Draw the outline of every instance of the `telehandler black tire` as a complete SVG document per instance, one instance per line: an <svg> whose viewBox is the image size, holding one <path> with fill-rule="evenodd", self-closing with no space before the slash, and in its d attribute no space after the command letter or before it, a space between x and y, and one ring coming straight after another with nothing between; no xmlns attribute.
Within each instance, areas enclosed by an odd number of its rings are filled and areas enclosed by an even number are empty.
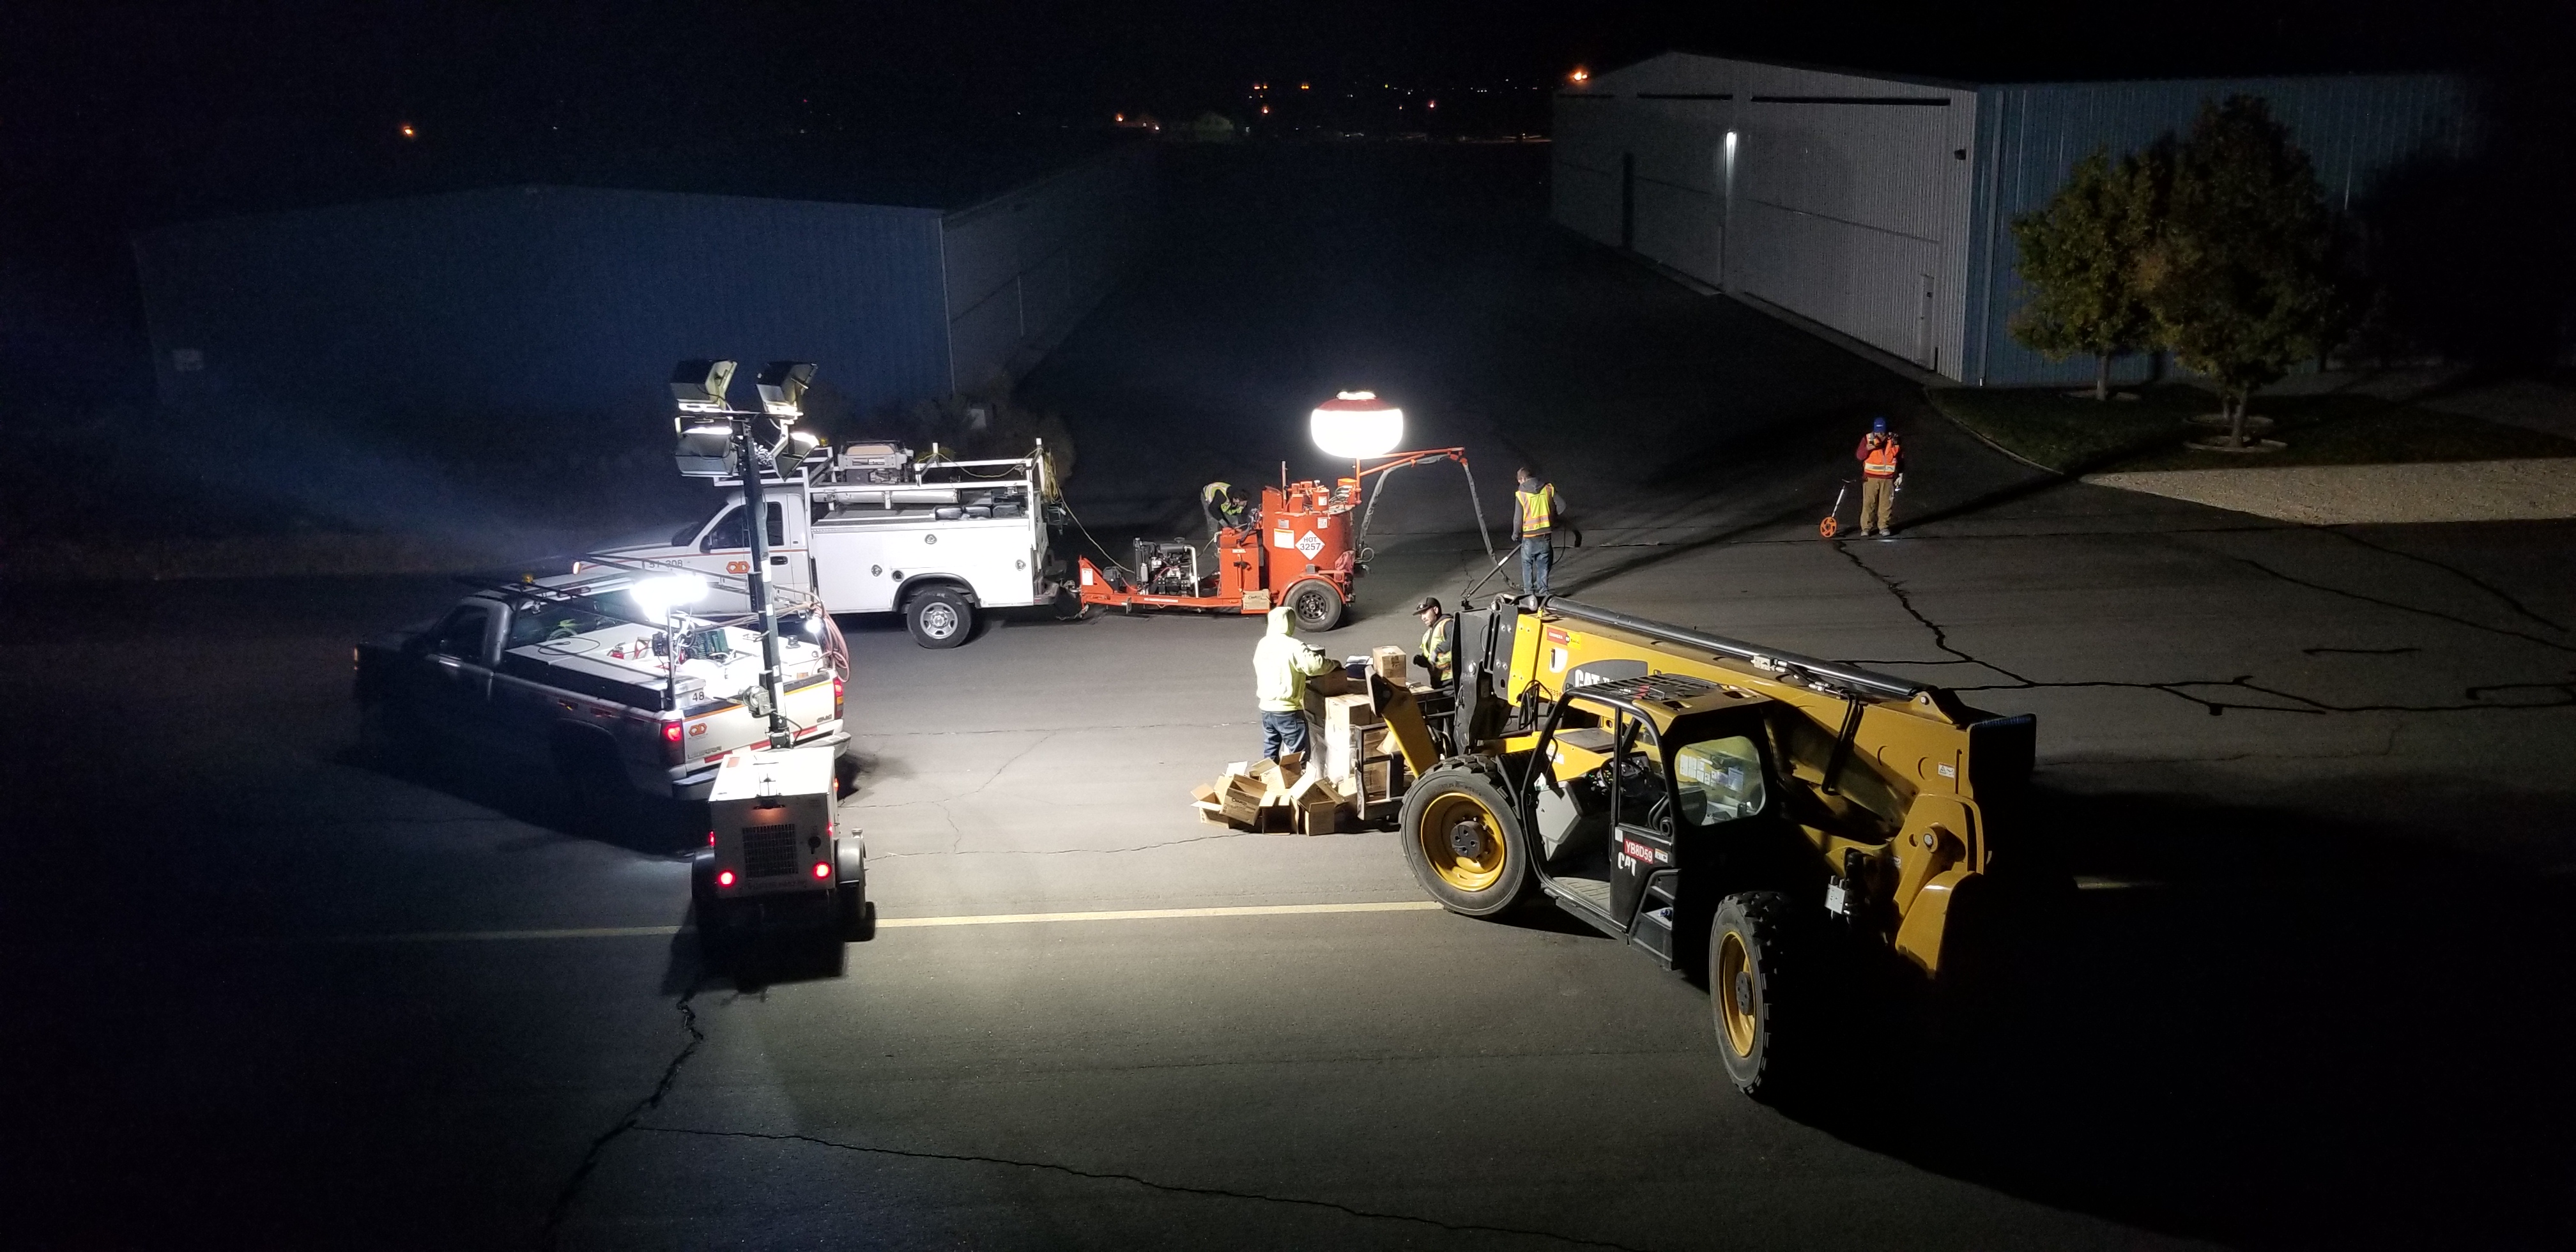
<svg viewBox="0 0 2576 1252"><path fill-rule="evenodd" d="M1495 778L1473 765L1449 764L1434 767L1407 790L1397 829L1408 863L1424 889L1450 911L1473 917L1494 916L1524 901L1537 885L1515 810Z"/></svg>
<svg viewBox="0 0 2576 1252"><path fill-rule="evenodd" d="M1726 896L1714 913L1707 957L1708 978L1720 1054L1729 1077L1743 1093L1768 1101L1788 1094L1824 1039L1811 1032L1822 1002L1814 977L1818 935L1801 932L1791 900L1779 892L1757 891Z"/></svg>
<svg viewBox="0 0 2576 1252"><path fill-rule="evenodd" d="M1280 603L1290 609L1296 626L1303 631L1322 632L1332 630L1341 623L1345 609L1343 598L1331 583L1318 579L1304 579L1291 586Z"/></svg>

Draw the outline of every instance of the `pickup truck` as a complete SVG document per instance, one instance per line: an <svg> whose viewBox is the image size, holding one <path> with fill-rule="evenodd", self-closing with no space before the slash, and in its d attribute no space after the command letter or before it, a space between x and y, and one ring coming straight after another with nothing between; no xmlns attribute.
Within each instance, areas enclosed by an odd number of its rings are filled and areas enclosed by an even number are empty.
<svg viewBox="0 0 2576 1252"><path fill-rule="evenodd" d="M916 644L930 648L956 647L970 639L979 612L1051 603L1059 588L1048 576L1052 503L1057 494L1042 446L1025 459L963 461L914 455L891 441L873 440L820 449L782 475L764 475L766 527L774 585L814 593L830 613L902 612ZM739 579L750 571L751 538L738 477L716 481L723 494L708 513L668 534L630 537L600 549L604 556L624 562Z"/></svg>
<svg viewBox="0 0 2576 1252"><path fill-rule="evenodd" d="M704 800L727 753L767 741L767 718L753 713L761 665L758 620L745 612L711 617L676 613L656 624L632 594L640 574L593 565L584 575L483 582L435 621L360 644L352 654L364 735L382 752L437 741L551 764L569 785L583 821L606 821L638 794L686 802ZM798 745L841 748L841 783L852 777L844 721L847 651L838 629L809 596L782 592L781 703Z"/></svg>

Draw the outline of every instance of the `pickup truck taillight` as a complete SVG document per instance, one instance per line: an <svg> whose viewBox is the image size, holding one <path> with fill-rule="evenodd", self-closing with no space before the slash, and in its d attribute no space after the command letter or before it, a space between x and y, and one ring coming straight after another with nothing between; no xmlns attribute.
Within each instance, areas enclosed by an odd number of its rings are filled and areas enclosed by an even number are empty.
<svg viewBox="0 0 2576 1252"><path fill-rule="evenodd" d="M666 747L666 763L676 765L683 762L684 756L682 745L684 734L683 724L678 721L665 721L661 727L662 734Z"/></svg>
<svg viewBox="0 0 2576 1252"><path fill-rule="evenodd" d="M833 716L836 720L843 716L845 680L837 674L832 680Z"/></svg>

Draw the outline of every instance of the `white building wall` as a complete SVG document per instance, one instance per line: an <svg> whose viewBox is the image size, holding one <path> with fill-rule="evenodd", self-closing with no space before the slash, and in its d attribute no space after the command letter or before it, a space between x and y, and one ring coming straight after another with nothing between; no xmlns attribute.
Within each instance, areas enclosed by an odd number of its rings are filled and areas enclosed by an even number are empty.
<svg viewBox="0 0 2576 1252"><path fill-rule="evenodd" d="M1966 154L1975 139L1974 89L1668 53L1558 94L1557 220L1605 244L1624 247L1686 276L1778 306L1910 361L1956 378L1961 358L1970 192Z"/></svg>

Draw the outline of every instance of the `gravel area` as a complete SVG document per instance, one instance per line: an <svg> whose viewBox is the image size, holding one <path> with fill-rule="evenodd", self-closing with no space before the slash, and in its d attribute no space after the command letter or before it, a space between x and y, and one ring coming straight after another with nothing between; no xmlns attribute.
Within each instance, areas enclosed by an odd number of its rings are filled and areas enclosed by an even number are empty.
<svg viewBox="0 0 2576 1252"><path fill-rule="evenodd" d="M2317 525L2415 523L2576 518L2576 458L2342 466L2256 467L2089 475L2083 482L2171 498L2290 522Z"/></svg>

